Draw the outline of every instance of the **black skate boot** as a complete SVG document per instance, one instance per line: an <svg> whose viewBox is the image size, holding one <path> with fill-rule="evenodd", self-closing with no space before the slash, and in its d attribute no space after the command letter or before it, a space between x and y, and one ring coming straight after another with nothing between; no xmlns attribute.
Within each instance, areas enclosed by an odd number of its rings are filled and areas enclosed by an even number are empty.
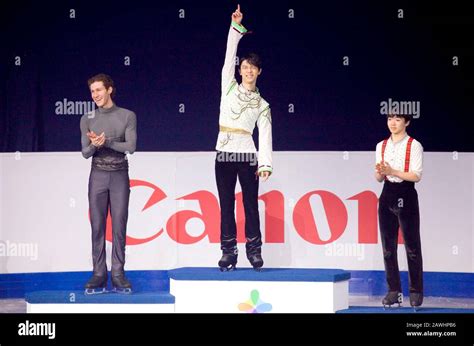
<svg viewBox="0 0 474 346"><path fill-rule="evenodd" d="M85 287L85 295L101 294L106 292L107 282L107 275L99 276L94 274L86 284Z"/></svg>
<svg viewBox="0 0 474 346"><path fill-rule="evenodd" d="M415 312L418 311L423 302L423 293L411 292L410 295L410 305L413 307Z"/></svg>
<svg viewBox="0 0 474 346"><path fill-rule="evenodd" d="M400 307L403 302L403 295L401 292L397 291L389 291L382 301L382 302L384 309L386 309L387 305L390 309L392 305L398 303L398 307Z"/></svg>
<svg viewBox="0 0 474 346"><path fill-rule="evenodd" d="M233 248L235 249L227 250L223 250L223 254L221 258L218 263L218 264L220 271L231 271L235 269L236 269L237 259L238 255L238 251L237 248Z"/></svg>
<svg viewBox="0 0 474 346"><path fill-rule="evenodd" d="M261 253L258 252L258 253L251 254L247 254L247 257L254 270L259 271L261 271L263 266L264 262L261 256Z"/></svg>
<svg viewBox="0 0 474 346"><path fill-rule="evenodd" d="M130 283L123 274L119 276L113 276L112 279L112 284L114 288L114 292L124 294L131 294L132 292L132 287Z"/></svg>

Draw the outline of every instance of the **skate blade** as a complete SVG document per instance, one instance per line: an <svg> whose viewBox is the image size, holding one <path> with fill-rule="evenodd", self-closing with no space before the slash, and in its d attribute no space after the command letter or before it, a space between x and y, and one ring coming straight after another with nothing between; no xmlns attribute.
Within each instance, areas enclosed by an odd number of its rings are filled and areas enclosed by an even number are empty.
<svg viewBox="0 0 474 346"><path fill-rule="evenodd" d="M383 304L383 308L384 310L395 309L402 308L401 303L396 303L392 304L388 305L390 304L385 305L387 304ZM393 305L397 304L398 304L398 306L392 307Z"/></svg>
<svg viewBox="0 0 474 346"><path fill-rule="evenodd" d="M261 267L254 267L253 269L257 272L262 272L263 270L263 268Z"/></svg>
<svg viewBox="0 0 474 346"><path fill-rule="evenodd" d="M223 272L227 272L236 270L236 266L234 265L230 265L232 266L224 267L219 267L220 271Z"/></svg>
<svg viewBox="0 0 474 346"><path fill-rule="evenodd" d="M92 295L103 294L107 292L106 289L107 288L99 288L95 289L85 289L85 295Z"/></svg>
<svg viewBox="0 0 474 346"><path fill-rule="evenodd" d="M131 288L114 288L114 292L120 294L131 294L132 292Z"/></svg>

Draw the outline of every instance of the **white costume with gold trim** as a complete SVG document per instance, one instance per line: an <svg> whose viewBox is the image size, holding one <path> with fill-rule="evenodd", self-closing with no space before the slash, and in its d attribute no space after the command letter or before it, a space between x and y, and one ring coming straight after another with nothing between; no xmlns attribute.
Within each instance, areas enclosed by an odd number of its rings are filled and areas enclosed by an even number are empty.
<svg viewBox="0 0 474 346"><path fill-rule="evenodd" d="M216 150L225 152L246 153L257 153L252 134L256 123L259 129L258 172L268 171L272 173L272 130L270 106L260 95L258 88L254 91L249 91L244 88L242 84L238 84L235 78L235 65L237 48L240 40L247 31L244 27L233 22L229 30L225 60L222 72L220 114L219 120L220 130L217 141Z"/></svg>

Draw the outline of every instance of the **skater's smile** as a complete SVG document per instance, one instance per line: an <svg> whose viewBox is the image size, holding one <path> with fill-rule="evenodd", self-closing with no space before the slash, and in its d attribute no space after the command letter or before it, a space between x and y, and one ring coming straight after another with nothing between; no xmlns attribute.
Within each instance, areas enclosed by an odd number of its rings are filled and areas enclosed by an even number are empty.
<svg viewBox="0 0 474 346"><path fill-rule="evenodd" d="M114 88L110 87L108 88L110 89L106 89L102 81L93 82L90 86L91 95L93 100L96 104L99 107L110 108L113 104L112 100L110 96Z"/></svg>
<svg viewBox="0 0 474 346"><path fill-rule="evenodd" d="M251 64L245 60L244 60L241 65L240 69L240 73L242 77L242 81L247 84L255 84L257 79L261 72L261 68L260 70L257 66Z"/></svg>

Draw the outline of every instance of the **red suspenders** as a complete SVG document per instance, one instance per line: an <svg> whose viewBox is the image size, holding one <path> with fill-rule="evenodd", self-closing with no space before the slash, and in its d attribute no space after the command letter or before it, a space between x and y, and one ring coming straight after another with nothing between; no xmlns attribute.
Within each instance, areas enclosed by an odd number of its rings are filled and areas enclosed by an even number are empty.
<svg viewBox="0 0 474 346"><path fill-rule="evenodd" d="M404 172L409 172L409 168L411 152L411 147L413 140L413 138L409 137L407 144L406 150L405 163ZM384 155L388 140L389 139L386 139L383 141L381 155L382 153L382 162L384 162ZM386 176L385 179L387 179Z"/></svg>
<svg viewBox="0 0 474 346"><path fill-rule="evenodd" d="M382 153L381 151L382 157L382 163L384 163L384 155L388 140L389 139L385 139L383 142L382 147ZM386 176L384 176L384 180L386 181L388 180Z"/></svg>
<svg viewBox="0 0 474 346"><path fill-rule="evenodd" d="M405 167L404 172L409 172L410 157L411 151L411 147L413 140L414 139L410 137L408 140L407 144L405 160Z"/></svg>
<svg viewBox="0 0 474 346"><path fill-rule="evenodd" d="M382 163L384 163L384 153L387 145L388 139L386 139L383 141L381 155L382 153Z"/></svg>

